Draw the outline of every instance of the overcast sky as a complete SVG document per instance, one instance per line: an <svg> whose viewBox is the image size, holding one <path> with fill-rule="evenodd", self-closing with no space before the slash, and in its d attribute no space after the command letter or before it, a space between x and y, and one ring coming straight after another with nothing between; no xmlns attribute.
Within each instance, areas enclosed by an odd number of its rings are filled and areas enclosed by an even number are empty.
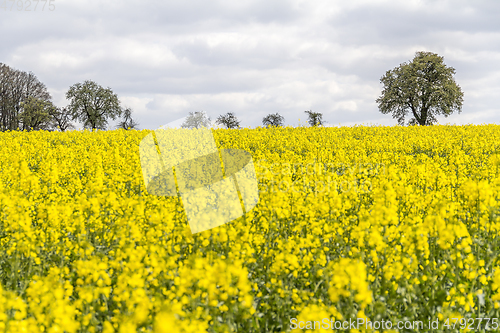
<svg viewBox="0 0 500 333"><path fill-rule="evenodd" d="M234 112L244 128L260 126L265 115L278 112L284 116L286 125L306 124L305 109L323 113L323 119L334 125L351 126L356 124L396 125L396 120L379 112L375 100L381 92L380 78L385 72L414 57L416 51L430 51L443 56L446 65L456 68L455 79L464 93L463 113L439 119L440 123L463 124L499 123L500 117L500 0L443 1L397 0L378 1L290 0L233 0L223 1L189 0L176 1L128 0L53 0L42 10L43 2L39 3L37 10L27 1L10 1L0 10L0 62L20 70L33 72L48 88L56 105L63 106L69 104L64 95L71 85L88 80L112 89L118 96L123 106L132 108L141 128L153 129L186 116L189 112L204 111L214 119L228 112Z"/></svg>

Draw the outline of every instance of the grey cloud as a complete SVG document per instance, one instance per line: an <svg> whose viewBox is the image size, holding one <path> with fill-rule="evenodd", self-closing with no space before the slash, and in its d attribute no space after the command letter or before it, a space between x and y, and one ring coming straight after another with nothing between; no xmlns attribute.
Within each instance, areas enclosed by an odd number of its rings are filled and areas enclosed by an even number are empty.
<svg viewBox="0 0 500 333"><path fill-rule="evenodd" d="M104 30L108 33L123 34L132 34L138 31L152 29L166 33L173 34L185 32L197 32L201 29L211 28L229 28L239 24L247 24L253 22L266 24L275 22L284 23L292 21L300 17L300 13L293 5L292 1L276 0L271 2L262 0L256 1L200 1L196 0L176 1L123 1L111 0L92 4L86 1L76 1L64 3L68 11L75 12L88 22L93 24L98 29Z"/></svg>
<svg viewBox="0 0 500 333"><path fill-rule="evenodd" d="M356 44L366 44L366 42L394 45L411 42L425 43L433 39L433 35L442 31L465 31L470 33L498 31L498 13L500 9L500 3L493 1L478 1L473 4L469 1L421 1L419 6L411 6L409 2L402 2L392 1L382 5L375 3L368 3L360 7L345 10L330 18L329 25L343 32L337 35L336 40L345 45Z"/></svg>
<svg viewBox="0 0 500 333"><path fill-rule="evenodd" d="M205 39L198 39L196 41L181 43L173 47L172 52L180 58L185 58L194 64L223 67L232 66L243 67L241 66L264 70L278 67L290 60L290 56L289 49L280 47L280 45L264 39L253 44L250 39L246 45L244 43L235 45L227 43L210 47Z"/></svg>

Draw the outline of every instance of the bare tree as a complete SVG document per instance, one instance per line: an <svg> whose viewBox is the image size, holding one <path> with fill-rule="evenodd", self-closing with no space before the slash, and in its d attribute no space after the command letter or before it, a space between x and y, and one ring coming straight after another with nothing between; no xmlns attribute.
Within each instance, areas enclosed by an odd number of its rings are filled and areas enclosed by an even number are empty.
<svg viewBox="0 0 500 333"><path fill-rule="evenodd" d="M206 115L207 114L203 111L199 112L190 112L183 124L180 126L183 128L189 128L193 129L194 128L198 129L203 127L207 127L207 128L211 126L211 119Z"/></svg>
<svg viewBox="0 0 500 333"><path fill-rule="evenodd" d="M71 114L67 107L62 107L64 108L55 107L57 108L52 109L50 114L52 118L51 121L51 127L54 129L58 129L61 131L65 131L70 129L74 129L75 127L71 122Z"/></svg>
<svg viewBox="0 0 500 333"><path fill-rule="evenodd" d="M323 124L322 115L323 117L322 113L314 112L311 110L307 111L303 111L308 114L308 124L309 122L310 126L316 127L314 126L322 126Z"/></svg>
<svg viewBox="0 0 500 333"><path fill-rule="evenodd" d="M4 64L0 63L0 126L2 131L9 129L7 125L10 113L12 112L12 104L11 100L12 98L11 93L13 72L11 68Z"/></svg>
<svg viewBox="0 0 500 333"><path fill-rule="evenodd" d="M279 114L280 113L276 113L274 114L270 114L265 117L264 117L262 122L264 126L278 127L279 126L283 127L284 125L284 117Z"/></svg>
<svg viewBox="0 0 500 333"><path fill-rule="evenodd" d="M217 118L216 123L224 126L228 129L240 128L240 122L232 111L228 113L224 115L221 115Z"/></svg>
<svg viewBox="0 0 500 333"><path fill-rule="evenodd" d="M30 72L28 73L13 69L6 65L0 63L0 129L4 131L7 130L15 130L21 127L22 120L20 116L23 111L22 109L26 102L30 97L45 102L50 102L51 97L47 90L46 86L38 80L34 74Z"/></svg>
<svg viewBox="0 0 500 333"><path fill-rule="evenodd" d="M133 129L137 129L139 123L135 121L132 117L132 112L131 108L127 108L122 111L122 121L115 127L118 129L126 129L124 130Z"/></svg>

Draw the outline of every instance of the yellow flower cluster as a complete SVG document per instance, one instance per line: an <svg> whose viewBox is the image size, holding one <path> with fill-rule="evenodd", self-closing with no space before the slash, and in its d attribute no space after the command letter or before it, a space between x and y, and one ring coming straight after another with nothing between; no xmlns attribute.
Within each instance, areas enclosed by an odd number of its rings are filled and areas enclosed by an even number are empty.
<svg viewBox="0 0 500 333"><path fill-rule="evenodd" d="M330 287L328 291L331 301L335 303L339 302L340 297L350 297L354 291L354 299L360 306L363 309L372 302L372 296L366 278L366 271L365 264L361 261L356 262L351 259L346 258L342 258L335 262L331 262L331 278L329 282Z"/></svg>
<svg viewBox="0 0 500 333"><path fill-rule="evenodd" d="M445 320L449 318L500 318L500 180L499 125L465 126L241 129L213 131L218 148L250 151L258 178L259 202L249 213L227 224L192 235L181 198L151 195L144 185L138 145L151 131L2 132L0 141L0 332L290 332L293 317L298 323L361 318L372 320Z"/></svg>

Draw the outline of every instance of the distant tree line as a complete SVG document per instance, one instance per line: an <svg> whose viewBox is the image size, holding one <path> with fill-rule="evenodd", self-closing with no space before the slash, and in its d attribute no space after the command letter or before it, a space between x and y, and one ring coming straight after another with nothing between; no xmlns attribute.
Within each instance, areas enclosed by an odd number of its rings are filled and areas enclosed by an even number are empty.
<svg viewBox="0 0 500 333"><path fill-rule="evenodd" d="M209 127L213 124L211 120L204 111L199 112L190 112L181 126L183 128L196 128ZM214 123L222 126L227 129L237 129L241 128L239 120L233 112L230 112L223 115L220 115ZM264 117L262 121L263 126L268 127L283 127L284 125L285 118L277 112L273 114L270 114ZM308 116L308 122L312 127L323 126L324 122L321 113L310 110L308 111L304 111Z"/></svg>
<svg viewBox="0 0 500 333"><path fill-rule="evenodd" d="M78 83L70 87L65 97L71 102L67 107L58 107L54 105L46 86L31 72L25 72L14 69L0 62L0 131L15 130L57 130L64 131L76 127L70 122L78 120L88 129L105 129L109 119L123 118L116 128L131 129L137 128L138 124L132 117L132 110L128 108L123 109L120 105L117 95L109 88L104 88L89 80L82 83Z"/></svg>
<svg viewBox="0 0 500 333"><path fill-rule="evenodd" d="M118 97L110 88L105 88L90 80L72 85L66 93L66 97L70 102L68 106L58 107L53 104L52 98L45 85L33 74L14 69L0 62L0 130L4 131L9 130L58 130L63 131L76 128L72 121L79 121L87 129L106 129L109 119L115 120L121 118L116 128L129 129L136 129L139 125L133 118L131 109L121 107ZM211 127L212 121L205 112L190 112L182 125L183 128L194 128ZM229 129L241 129L240 121L232 111L216 118L215 123ZM283 127L285 118L277 112L263 117L262 124L266 127ZM323 126L322 114L310 111L304 111L308 114L310 126Z"/></svg>

